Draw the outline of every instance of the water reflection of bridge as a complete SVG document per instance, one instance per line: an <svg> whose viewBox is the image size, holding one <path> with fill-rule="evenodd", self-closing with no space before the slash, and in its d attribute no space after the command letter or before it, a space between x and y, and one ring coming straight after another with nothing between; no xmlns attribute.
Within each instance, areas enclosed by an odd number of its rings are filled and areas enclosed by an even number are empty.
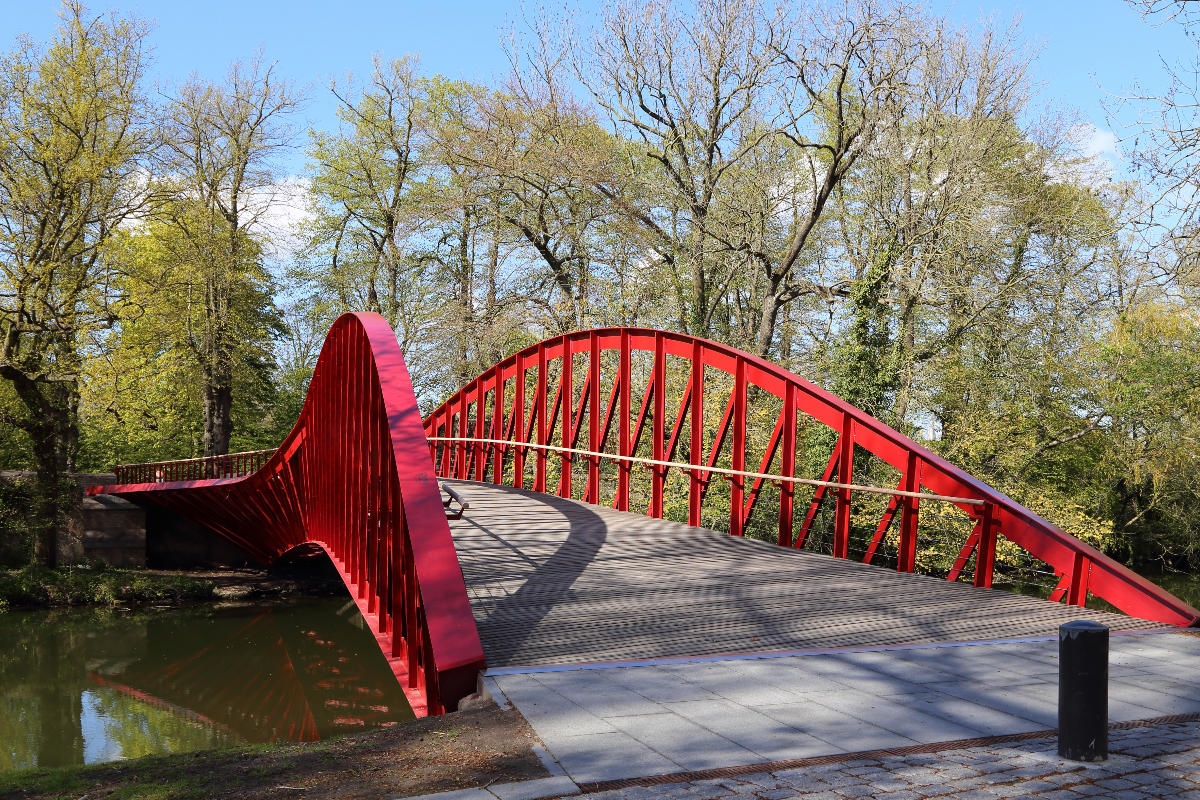
<svg viewBox="0 0 1200 800"><path fill-rule="evenodd" d="M246 741L311 741L388 724L411 716L402 692L395 684L369 633L364 632L354 603L347 603L337 615L311 609L265 610L234 629L208 636L196 631L182 637L173 629L154 642L150 655L110 676L88 673L93 682L189 713L228 729ZM208 623L220 629L233 627L218 614Z"/></svg>
<svg viewBox="0 0 1200 800"><path fill-rule="evenodd" d="M0 656L0 674L7 692L0 710L0 733L16 744L1 768L70 764L198 749L241 742L309 741L390 724L413 717L411 710L352 601L319 600L262 609L206 608L75 617L26 615L0 624L13 646Z"/></svg>

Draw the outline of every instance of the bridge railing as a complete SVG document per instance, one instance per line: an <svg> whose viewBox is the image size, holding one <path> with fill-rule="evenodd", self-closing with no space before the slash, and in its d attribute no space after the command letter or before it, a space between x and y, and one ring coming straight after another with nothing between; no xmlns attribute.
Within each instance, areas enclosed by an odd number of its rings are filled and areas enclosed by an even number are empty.
<svg viewBox="0 0 1200 800"><path fill-rule="evenodd" d="M1051 599L1082 606L1092 594L1135 616L1183 625L1195 624L1200 612L874 418L780 367L734 348L689 336L647 329L607 328L562 335L525 348L476 377L425 418L425 432L440 476L502 483L685 522L774 540L783 547L798 547L975 584L1036 588ZM724 480L728 491L709 491Z"/></svg>
<svg viewBox="0 0 1200 800"><path fill-rule="evenodd" d="M169 461L116 465L114 469L118 482L123 484L140 483L157 483L247 476L260 470L276 452L277 448L233 453L215 456Z"/></svg>
<svg viewBox="0 0 1200 800"><path fill-rule="evenodd" d="M418 716L454 711L460 699L475 691L478 674L486 666L408 371L392 330L377 314L345 314L334 323L323 347L298 422L277 450L184 461L122 467L117 474L125 483L88 489L92 493L112 493L170 508L218 532L266 564L294 549L319 547L329 554Z"/></svg>

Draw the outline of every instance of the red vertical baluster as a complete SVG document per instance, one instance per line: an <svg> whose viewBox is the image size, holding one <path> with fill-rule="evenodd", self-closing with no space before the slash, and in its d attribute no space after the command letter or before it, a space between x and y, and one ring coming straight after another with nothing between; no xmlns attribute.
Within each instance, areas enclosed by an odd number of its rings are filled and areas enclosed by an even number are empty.
<svg viewBox="0 0 1200 800"><path fill-rule="evenodd" d="M851 489L844 487L837 489L835 516L834 545L834 557L847 558L851 520ZM841 449L838 470L840 484L852 484L853 466L853 418L848 414L844 414L839 445Z"/></svg>
<svg viewBox="0 0 1200 800"><path fill-rule="evenodd" d="M744 358L737 357L735 362L734 389L733 439L732 446L732 469L736 472L745 471L746 425L746 397L747 393ZM743 536L743 516L745 487L745 475L733 474L730 483L730 535Z"/></svg>
<svg viewBox="0 0 1200 800"><path fill-rule="evenodd" d="M517 444L514 449L514 487L522 489L524 482L525 454L524 444L527 440L527 433L525 423L525 366L523 354L518 353L516 357L516 366L514 412L515 416L514 437Z"/></svg>
<svg viewBox="0 0 1200 800"><path fill-rule="evenodd" d="M351 498L351 532L354 537L357 557L356 582L359 588L359 598L365 598L369 592L368 580L369 576L367 530L366 518L368 489L367 484L368 456L366 452L365 419L365 397L368 345L358 326L353 326L355 377L352 386L352 400L351 411L355 425L352 437L354 458L351 468L354 479Z"/></svg>
<svg viewBox="0 0 1200 800"><path fill-rule="evenodd" d="M440 445L441 449L441 466L439 471L440 477L452 477L452 455L454 444L449 441L442 441ZM454 436L452 402L448 402L443 408L439 428L442 436L448 439Z"/></svg>
<svg viewBox="0 0 1200 800"><path fill-rule="evenodd" d="M345 514L350 466L343 440L346 434L348 401L349 361L346 336L344 332L339 337L337 368L338 388L335 396L335 407L330 410L331 444L337 452L336 462L335 490L331 498L330 511L331 521L339 542L339 557L344 561L344 571L348 579L353 583L351 568L353 556L349 543Z"/></svg>
<svg viewBox="0 0 1200 800"><path fill-rule="evenodd" d="M559 496L572 497L572 472L573 454L565 451L573 446L571 436L573 428L574 395L573 390L573 343L569 336L563 335L562 340L562 366L560 371L561 399L561 446L565 450L561 453L560 467Z"/></svg>
<svg viewBox="0 0 1200 800"><path fill-rule="evenodd" d="M415 615L412 611L416 601L414 588L410 580L410 565L413 557L402 487L399 482L398 475L393 471L393 478L397 501L397 523L398 527L397 540L400 551L397 564L398 571L396 575L398 591L397 613L403 636L403 641L397 655L401 654L407 659L410 643L415 627Z"/></svg>
<svg viewBox="0 0 1200 800"><path fill-rule="evenodd" d="M386 618L384 631L391 637L391 648L394 650L397 633L395 622L395 558L394 507L392 487L389 471L390 440L386 419L382 419L380 424L383 445L380 462L381 467L380 532L386 543L385 554L386 577L381 602L386 613ZM381 394L381 416L386 413L382 406L382 391Z"/></svg>
<svg viewBox="0 0 1200 800"><path fill-rule="evenodd" d="M365 536L367 543L367 581L369 585L367 604L368 613L379 613L377 594L380 589L378 519L378 449L376 432L379 418L375 413L375 398L373 370L367 370L364 397L364 440L365 458L363 467L366 479L365 508ZM369 346L363 356L369 366L371 359Z"/></svg>
<svg viewBox="0 0 1200 800"><path fill-rule="evenodd" d="M653 390L653 416L652 425L653 447L653 458L657 461L665 461L665 398L666 394L665 359L665 336L659 331L655 336L655 346L652 378ZM656 518L662 518L664 511L664 499L666 468L660 465L654 465L652 473L650 516Z"/></svg>
<svg viewBox="0 0 1200 800"><path fill-rule="evenodd" d="M415 569L415 563L410 553L404 564L405 582L407 587L405 616L408 621L406 648L408 674L410 687L418 686L421 678L419 657L424 632L419 617L419 595ZM405 538L410 548L408 528L406 524Z"/></svg>
<svg viewBox="0 0 1200 800"><path fill-rule="evenodd" d="M980 540L977 546L974 581L975 586L987 588L992 586L995 551L996 547L996 534L994 510L994 505L987 501L983 506L981 519Z"/></svg>
<svg viewBox="0 0 1200 800"><path fill-rule="evenodd" d="M915 560L917 541L919 505L917 497L903 497L901 504L901 517L897 571L912 573L915 569ZM922 463L915 452L909 452L907 457L904 477L902 485L905 492L918 492L921 484L921 475Z"/></svg>
<svg viewBox="0 0 1200 800"><path fill-rule="evenodd" d="M358 392L360 380L359 368L357 326L350 326L348 334L349 345L348 360L351 370L347 386L346 414L349 425L349 431L343 446L349 454L347 474L349 478L344 508L346 521L345 526L352 559L352 580L356 587L358 597L363 597L361 533L358 524L358 514L361 502L359 494L359 480L363 466L360 448L361 441Z"/></svg>
<svg viewBox="0 0 1200 800"><path fill-rule="evenodd" d="M483 481L486 468L486 449L483 442L485 427L485 412L486 388L482 377L476 381L475 402L475 430L474 437L476 441L474 445L474 480Z"/></svg>
<svg viewBox="0 0 1200 800"><path fill-rule="evenodd" d="M372 508L373 512L372 538L375 543L375 558L377 582L373 596L377 598L378 610L377 631L386 632L385 604L388 597L390 563L387 558L390 539L386 530L386 503L385 496L386 454L392 452L386 430L386 413L383 406L382 389L376 376L372 378L372 439L374 451L373 468L373 483L375 494Z"/></svg>
<svg viewBox="0 0 1200 800"><path fill-rule="evenodd" d="M536 416L536 425L537 445L548 445L548 408L549 402L547 384L547 358L545 346L539 346L537 363ZM535 453L535 473L534 490L540 492L546 492L547 451L540 446Z"/></svg>
<svg viewBox="0 0 1200 800"><path fill-rule="evenodd" d="M620 335L620 356L619 375L620 385L619 454L624 457L619 463L616 510L627 511L629 504L629 496L631 464L626 458L632 456L631 445L631 391L632 375L629 333L626 329L622 329Z"/></svg>
<svg viewBox="0 0 1200 800"><path fill-rule="evenodd" d="M599 452L601 447L600 438L601 411L600 404L600 352L598 335L594 331L589 333L589 377L588 381L589 397L588 405L589 427L589 450L593 453ZM600 458L596 455L588 456L588 464L587 503L599 504L599 476Z"/></svg>
<svg viewBox="0 0 1200 800"><path fill-rule="evenodd" d="M704 466L703 441L703 402L704 370L703 353L701 343L697 341L693 343L691 362L691 398L690 419L689 462L693 467ZM701 521L702 483L701 472L697 469L692 469L689 473L689 510L688 525L699 526Z"/></svg>
<svg viewBox="0 0 1200 800"><path fill-rule="evenodd" d="M498 441L504 439L504 384L503 371L500 365L496 365L493 388L493 404L491 434L492 439ZM503 479L504 446L493 443L493 484L500 484Z"/></svg>
<svg viewBox="0 0 1200 800"><path fill-rule="evenodd" d="M327 438L325 451L330 462L330 473L327 478L328 488L326 502L326 512L330 536L336 547L335 551L340 563L342 573L349 580L349 554L346 548L344 525L341 516L346 475L344 449L338 446L339 437L343 434L346 382L345 338L342 332L344 328L339 328L337 343L331 359L330 392L326 415Z"/></svg>
<svg viewBox="0 0 1200 800"><path fill-rule="evenodd" d="M398 624L401 634L393 640L393 657L408 657L415 626L415 592L410 577L410 566L412 558L405 507L397 476L394 470L391 477L397 501L395 528L396 556L394 570L395 581L394 594Z"/></svg>
<svg viewBox="0 0 1200 800"><path fill-rule="evenodd" d="M470 451L468 444L465 440L469 435L468 413L469 409L469 394L465 387L459 392L458 431L459 440L457 451L457 459L454 472L456 478L465 479L469 478L468 463Z"/></svg>
<svg viewBox="0 0 1200 800"><path fill-rule="evenodd" d="M1091 561L1081 552L1075 552L1070 575L1070 585L1066 600L1069 605L1084 607L1086 603L1090 575Z"/></svg>
<svg viewBox="0 0 1200 800"><path fill-rule="evenodd" d="M789 382L785 388L783 412L784 416L782 447L781 475L786 478L795 477L796 446L795 436L796 422L796 407L795 386ZM795 484L790 481L782 481L780 488L780 499L778 523L778 545L789 548L792 543L793 517Z"/></svg>

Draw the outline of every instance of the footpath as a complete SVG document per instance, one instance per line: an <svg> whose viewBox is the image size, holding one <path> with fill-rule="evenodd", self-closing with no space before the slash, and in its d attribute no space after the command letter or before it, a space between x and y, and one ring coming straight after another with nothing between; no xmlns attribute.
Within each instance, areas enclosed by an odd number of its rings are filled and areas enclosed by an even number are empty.
<svg viewBox="0 0 1200 800"><path fill-rule="evenodd" d="M1120 799L1200 796L1200 636L1182 632L1115 634L1111 638L1109 695L1110 759L1093 765L1057 757L1057 637L1046 639L616 665L496 670L487 677L487 688L502 706L511 703L526 717L546 747L551 778L429 795L440 800L519 800L569 796L615 800L745 797L765 800L875 798L894 800L1032 797L1061 798L1096 797Z"/></svg>

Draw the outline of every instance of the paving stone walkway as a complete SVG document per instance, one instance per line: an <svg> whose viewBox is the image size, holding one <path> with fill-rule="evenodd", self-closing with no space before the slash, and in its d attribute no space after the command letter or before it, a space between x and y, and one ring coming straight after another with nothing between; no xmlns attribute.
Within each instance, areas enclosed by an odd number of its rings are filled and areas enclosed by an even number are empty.
<svg viewBox="0 0 1200 800"><path fill-rule="evenodd" d="M555 760L576 783L591 783L985 737L1032 733L1057 727L1058 642L1052 641L998 643L594 669L549 670L489 677L498 699L510 701L528 720ZM1109 719L1115 723L1200 712L1200 637L1178 633L1152 633L1111 637Z"/></svg>
<svg viewBox="0 0 1200 800"><path fill-rule="evenodd" d="M1116 800L1149 800L1153 798L1200 798L1200 722L1154 725L1110 732L1110 759L1093 765L1066 761L1056 755L1057 740L1051 737L1001 745L948 750L934 753L886 756L734 777L633 786L579 795L580 800L714 800L721 798L757 798L761 800L855 800L862 797L883 800L921 800L925 798L952 800L995 800L1030 797L1058 800L1081 798L1112 798Z"/></svg>

